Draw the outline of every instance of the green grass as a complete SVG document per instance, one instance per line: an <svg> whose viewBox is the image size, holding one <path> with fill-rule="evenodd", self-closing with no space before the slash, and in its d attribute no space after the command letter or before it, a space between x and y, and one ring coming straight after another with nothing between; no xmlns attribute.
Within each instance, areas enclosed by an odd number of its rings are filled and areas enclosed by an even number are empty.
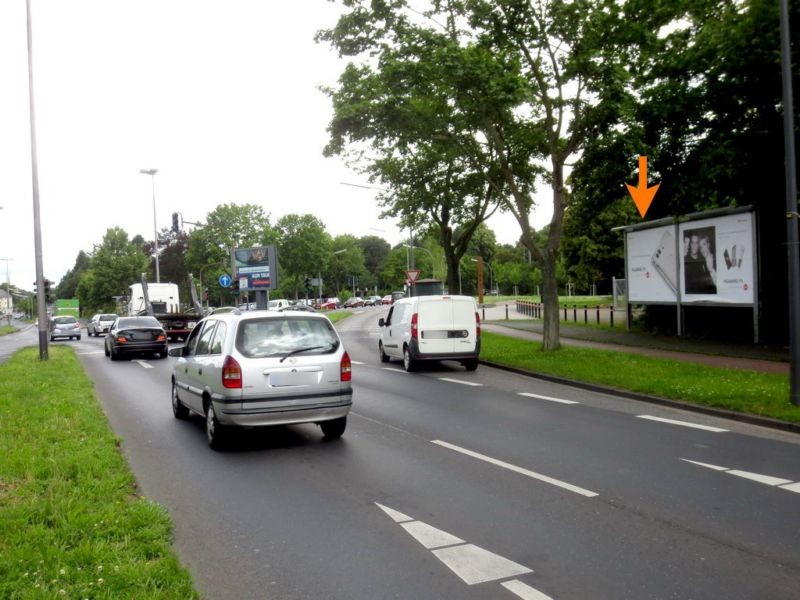
<svg viewBox="0 0 800 600"><path fill-rule="evenodd" d="M8 325L0 325L0 336L9 334L18 331L16 327Z"/></svg>
<svg viewBox="0 0 800 600"><path fill-rule="evenodd" d="M326 316L332 321L330 322L336 323L352 315L353 313L349 311L333 311L327 312L323 311Z"/></svg>
<svg viewBox="0 0 800 600"><path fill-rule="evenodd" d="M0 368L0 494L0 597L9 599L92 598L114 599L197 598L190 576L179 563L171 547L171 522L164 508L137 494L136 485L90 385L71 348L50 346L48 361L38 361L38 350L32 347L18 352Z"/></svg>
<svg viewBox="0 0 800 600"><path fill-rule="evenodd" d="M780 419L785 421L800 422L800 408L790 404L788 376L784 375L730 369L662 359L621 352L583 348L565 347L555 352L541 352L541 343L517 339L489 332L482 332L481 359L534 371L651 395Z"/></svg>

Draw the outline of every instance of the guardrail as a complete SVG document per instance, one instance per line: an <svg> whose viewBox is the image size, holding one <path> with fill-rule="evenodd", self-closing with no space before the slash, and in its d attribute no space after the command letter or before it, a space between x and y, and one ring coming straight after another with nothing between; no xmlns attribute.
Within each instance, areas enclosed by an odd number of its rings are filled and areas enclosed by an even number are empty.
<svg viewBox="0 0 800 600"><path fill-rule="evenodd" d="M615 327L615 311L613 305L599 305L591 307L584 305L573 304L573 305L564 305L558 309L560 320L564 322L578 322L580 314L583 324L589 324L590 318L597 324L601 324L601 317L603 322ZM540 303L522 300L516 300L516 311L519 313L535 319L543 319L544 304Z"/></svg>

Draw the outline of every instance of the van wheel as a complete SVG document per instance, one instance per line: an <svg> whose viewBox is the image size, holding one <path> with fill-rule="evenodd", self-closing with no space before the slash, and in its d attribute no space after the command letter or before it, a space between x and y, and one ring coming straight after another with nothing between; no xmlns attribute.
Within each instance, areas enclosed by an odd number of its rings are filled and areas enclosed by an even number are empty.
<svg viewBox="0 0 800 600"><path fill-rule="evenodd" d="M471 371L475 371L477 368L479 363L478 359L468 359L470 360L466 360L462 363L466 370Z"/></svg>
<svg viewBox="0 0 800 600"><path fill-rule="evenodd" d="M346 429L347 419L346 417L341 417L336 419L322 422L319 424L326 439L336 439L341 437Z"/></svg>
<svg viewBox="0 0 800 600"><path fill-rule="evenodd" d="M417 367L416 362L411 356L408 346L404 346L403 355L403 363L404 367L407 372L411 372L415 371Z"/></svg>
<svg viewBox="0 0 800 600"><path fill-rule="evenodd" d="M380 359L382 363L387 363L390 361L390 357L384 352L384 348L383 347L382 342L379 342L379 347Z"/></svg>
<svg viewBox="0 0 800 600"><path fill-rule="evenodd" d="M215 413L213 402L208 400L206 410L206 434L209 447L215 450L221 450L224 446L227 440L227 427L219 423Z"/></svg>
<svg viewBox="0 0 800 600"><path fill-rule="evenodd" d="M186 406L179 400L178 396L176 383L173 380L172 387L172 398L171 398L173 414L176 419L187 419L189 415L189 412Z"/></svg>

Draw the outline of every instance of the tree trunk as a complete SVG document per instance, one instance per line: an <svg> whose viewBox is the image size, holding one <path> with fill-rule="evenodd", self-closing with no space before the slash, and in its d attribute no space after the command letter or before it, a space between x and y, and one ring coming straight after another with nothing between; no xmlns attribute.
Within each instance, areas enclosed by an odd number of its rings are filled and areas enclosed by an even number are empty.
<svg viewBox="0 0 800 600"><path fill-rule="evenodd" d="M560 349L560 327L558 305L558 291L556 275L556 268L560 245L560 240L563 221L564 209L563 160L555 151L551 157L552 163L553 187L553 214L550 225L547 244L542 254L543 298L544 310L542 351L550 351Z"/></svg>

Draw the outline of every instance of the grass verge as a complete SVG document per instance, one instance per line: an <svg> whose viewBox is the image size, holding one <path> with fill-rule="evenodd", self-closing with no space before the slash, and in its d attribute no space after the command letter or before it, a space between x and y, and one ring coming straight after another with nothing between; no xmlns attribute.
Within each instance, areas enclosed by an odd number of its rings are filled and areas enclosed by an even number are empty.
<svg viewBox="0 0 800 600"><path fill-rule="evenodd" d="M584 348L564 347L556 352L541 352L541 343L517 339L484 331L481 336L481 359L538 372L645 394L775 418L791 422L800 422L800 409L789 402L789 383L786 375L737 370L655 358L620 352Z"/></svg>
<svg viewBox="0 0 800 600"><path fill-rule="evenodd" d="M332 323L336 323L352 315L353 313L349 311L333 311L325 314L330 319Z"/></svg>
<svg viewBox="0 0 800 600"><path fill-rule="evenodd" d="M92 390L92 386L70 348L50 346L48 362L38 361L38 351L33 347L18 352L0 368L0 500L0 597L9 599L48 598L169 599L198 597L187 571L180 564L171 547L171 522L164 508L136 494L136 485Z"/></svg>
<svg viewBox="0 0 800 600"><path fill-rule="evenodd" d="M8 325L3 325L1 326L0 327L0 336L9 334L18 331L16 327Z"/></svg>

